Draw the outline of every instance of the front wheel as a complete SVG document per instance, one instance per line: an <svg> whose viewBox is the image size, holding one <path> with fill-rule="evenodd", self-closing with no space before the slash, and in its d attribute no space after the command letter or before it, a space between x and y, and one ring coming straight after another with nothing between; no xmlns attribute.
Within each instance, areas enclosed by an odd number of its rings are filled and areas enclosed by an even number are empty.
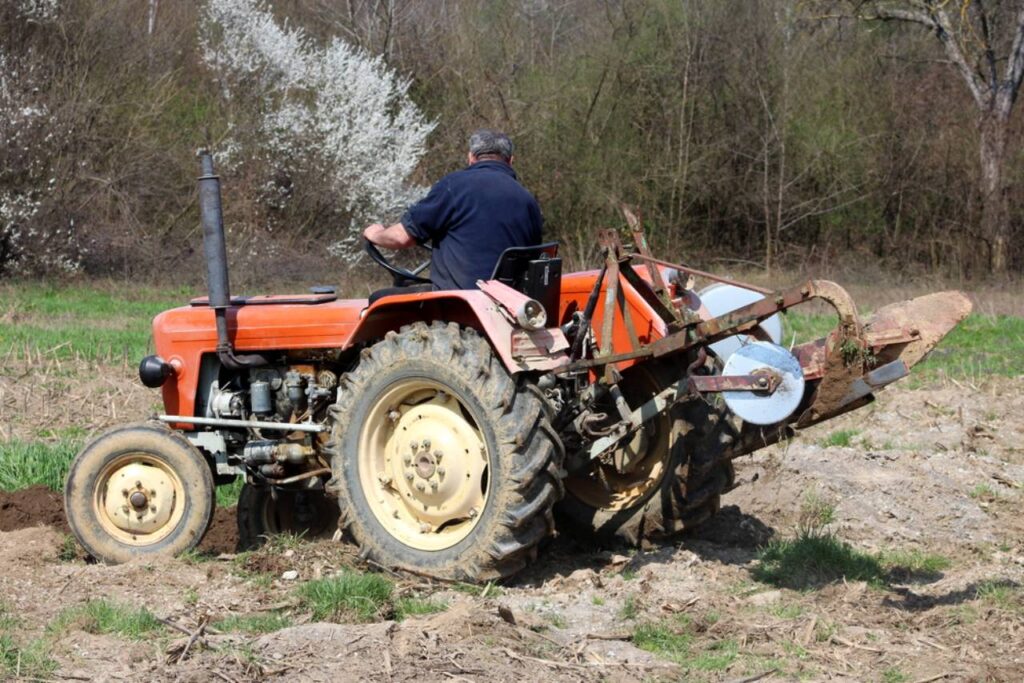
<svg viewBox="0 0 1024 683"><path fill-rule="evenodd" d="M214 484L210 468L201 454L181 435L154 421L119 427L105 433L87 445L72 462L65 487L65 509L71 530L84 548L94 557L103 562L118 563L145 556L173 556L195 547L207 531L213 510Z"/></svg>
<svg viewBox="0 0 1024 683"><path fill-rule="evenodd" d="M476 581L505 577L522 568L535 554L537 545L554 530L552 507L563 493L559 476L563 454L560 441L549 424L540 399L526 384L512 379L485 341L473 331L454 325L416 323L388 336L365 352L354 370L343 378L332 414L332 488L337 491L344 522L366 556L380 563L444 579Z"/></svg>

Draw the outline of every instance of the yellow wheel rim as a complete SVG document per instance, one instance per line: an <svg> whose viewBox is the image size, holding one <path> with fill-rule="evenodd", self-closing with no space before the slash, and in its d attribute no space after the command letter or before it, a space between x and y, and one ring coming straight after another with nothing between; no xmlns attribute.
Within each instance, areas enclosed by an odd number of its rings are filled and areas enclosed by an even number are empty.
<svg viewBox="0 0 1024 683"><path fill-rule="evenodd" d="M597 462L588 470L571 475L565 481L566 491L591 508L605 510L619 510L631 508L639 503L654 489L660 485L667 471L672 451L672 418L666 413L662 413L635 434L633 438L621 447L627 460L634 463L627 472L619 472L614 465L614 453L609 463ZM632 406L639 405L657 393L657 381L645 370L638 369L623 382L623 390Z"/></svg>
<svg viewBox="0 0 1024 683"><path fill-rule="evenodd" d="M155 456L144 453L129 453L117 457L105 466L98 477L93 503L95 515L104 531L122 543L134 546L145 546L155 544L166 538L183 518L185 502L185 489L179 477L169 465Z"/></svg>
<svg viewBox="0 0 1024 683"><path fill-rule="evenodd" d="M451 389L436 381L417 378L398 382L390 386L377 399L361 429L358 448L359 483L375 518L394 538L417 550L437 551L452 547L467 537L479 521L488 497L488 451L483 437L468 410L452 393Z"/></svg>

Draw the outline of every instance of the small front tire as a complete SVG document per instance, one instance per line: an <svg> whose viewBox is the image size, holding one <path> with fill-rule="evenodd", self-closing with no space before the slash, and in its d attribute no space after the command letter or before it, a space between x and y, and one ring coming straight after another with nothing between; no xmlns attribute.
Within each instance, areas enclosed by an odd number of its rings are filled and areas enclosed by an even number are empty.
<svg viewBox="0 0 1024 683"><path fill-rule="evenodd" d="M209 465L200 453L180 434L155 421L116 427L90 442L72 461L65 487L65 510L71 530L88 553L102 562L116 564L140 557L171 557L194 548L208 529L214 505L214 483Z"/></svg>

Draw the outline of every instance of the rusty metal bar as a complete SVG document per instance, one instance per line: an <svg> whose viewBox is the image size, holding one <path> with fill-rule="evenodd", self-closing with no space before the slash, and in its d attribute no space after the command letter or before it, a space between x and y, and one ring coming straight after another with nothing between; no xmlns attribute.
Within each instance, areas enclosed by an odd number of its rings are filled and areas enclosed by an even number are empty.
<svg viewBox="0 0 1024 683"><path fill-rule="evenodd" d="M641 218L625 204L621 204L620 208L631 231L638 253L647 257L651 257L651 252L643 230ZM648 260L647 265L648 271L651 278L651 286L657 295L661 296L666 295L667 288L660 272L652 262Z"/></svg>
<svg viewBox="0 0 1024 683"><path fill-rule="evenodd" d="M772 394L778 386L780 379L778 375L770 372L757 374L729 376L715 375L695 375L690 377L690 385L693 391L703 393L717 393L729 391L756 391Z"/></svg>
<svg viewBox="0 0 1024 683"><path fill-rule="evenodd" d="M744 289L748 289L766 295L773 293L773 290L743 282L729 279L719 275L662 260L648 255L640 254L634 254L633 257L652 263L675 269L693 275L705 278L716 282L720 282L737 286Z"/></svg>
<svg viewBox="0 0 1024 683"><path fill-rule="evenodd" d="M649 283L641 278L630 262L626 261L622 263L621 271L624 278L651 307L656 313L667 325L671 326L681 322L678 311L663 301L654 291Z"/></svg>

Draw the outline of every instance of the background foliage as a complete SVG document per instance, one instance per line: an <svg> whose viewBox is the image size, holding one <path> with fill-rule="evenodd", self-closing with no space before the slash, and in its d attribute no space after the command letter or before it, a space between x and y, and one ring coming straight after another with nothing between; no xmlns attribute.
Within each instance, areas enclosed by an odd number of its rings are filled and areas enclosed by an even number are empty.
<svg viewBox="0 0 1024 683"><path fill-rule="evenodd" d="M866 23L811 14L796 0L490 0L281 0L271 4L275 26L301 36L301 52L317 74L299 88L223 68L210 58L208 4L149 0L12 0L0 9L0 274L81 273L130 277L201 276L194 187L196 147L208 143L225 152L241 139L258 146L269 116L285 101L318 113L317 99L331 79L321 69L331 55L357 54L396 78L393 104L369 107L395 120L402 105L412 107L392 161L417 169L400 182L420 186L461 165L467 133L483 124L506 129L517 143L519 175L542 202L549 236L561 238L574 262L593 258L595 230L620 223L618 201L640 206L655 251L704 265L745 263L758 267L848 267L874 262L904 273L932 272L977 278L987 276L978 222L977 113L933 36L906 25ZM343 239L353 222L378 211L393 219L399 209L385 201L367 202L367 186L339 181L336 172L350 155L331 129L333 118L318 115L281 150L266 144L245 163L224 165L225 207L233 262L240 277L300 277L341 271L347 260L327 248ZM1012 119L1007 164L1012 271L1020 271L1024 165L1019 111ZM346 115L360 121L366 109L347 103ZM370 100L371 92L352 91L357 103Z"/></svg>

